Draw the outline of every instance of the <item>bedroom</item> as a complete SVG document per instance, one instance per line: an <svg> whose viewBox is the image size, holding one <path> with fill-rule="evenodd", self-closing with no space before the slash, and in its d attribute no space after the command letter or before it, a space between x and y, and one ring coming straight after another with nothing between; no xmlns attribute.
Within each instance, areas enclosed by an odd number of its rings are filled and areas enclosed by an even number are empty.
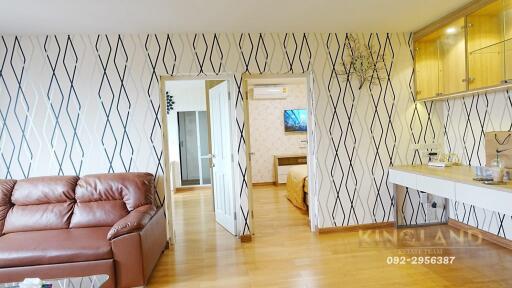
<svg viewBox="0 0 512 288"><path fill-rule="evenodd" d="M290 77L250 77L246 78L248 104L247 104L249 128L251 175L253 195L254 201L258 202L258 194L265 193L273 193L273 199L282 204L276 209L283 209L295 214L300 213L303 220L308 218L309 207L308 180L308 129L309 124L308 93L308 75ZM307 221L303 221L303 225L308 225Z"/></svg>

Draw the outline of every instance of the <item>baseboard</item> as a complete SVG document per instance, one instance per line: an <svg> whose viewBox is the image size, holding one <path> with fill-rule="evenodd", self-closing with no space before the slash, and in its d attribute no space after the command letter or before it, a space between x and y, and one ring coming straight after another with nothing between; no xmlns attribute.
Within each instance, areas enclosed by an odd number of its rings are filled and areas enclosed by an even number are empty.
<svg viewBox="0 0 512 288"><path fill-rule="evenodd" d="M252 186L256 187L261 186L270 186L274 185L274 182L261 182L257 183L252 183Z"/></svg>
<svg viewBox="0 0 512 288"><path fill-rule="evenodd" d="M447 224L452 227L463 231L469 233L473 231L477 230L479 235L485 240L508 249L512 249L512 241L483 230L452 219L449 219ZM353 232L361 230L389 228L395 228L395 222L383 222L381 223L375 223L356 225L336 227L318 228L318 233L321 234L325 233L346 232Z"/></svg>
<svg viewBox="0 0 512 288"><path fill-rule="evenodd" d="M395 222L381 222L379 223L373 223L357 225L343 226L336 227L318 228L318 233L321 234L327 233L344 232L353 232L361 230L375 229L390 228L394 228L395 226Z"/></svg>
<svg viewBox="0 0 512 288"><path fill-rule="evenodd" d="M248 234L249 235L241 235L240 237L240 241L243 243L251 242L252 240L252 235Z"/></svg>
<svg viewBox="0 0 512 288"><path fill-rule="evenodd" d="M478 230L479 236L480 234L483 239L508 249L512 249L512 240L509 240L491 233L466 224L456 220L450 219L448 221L448 225L452 227L463 231L469 233L472 231Z"/></svg>

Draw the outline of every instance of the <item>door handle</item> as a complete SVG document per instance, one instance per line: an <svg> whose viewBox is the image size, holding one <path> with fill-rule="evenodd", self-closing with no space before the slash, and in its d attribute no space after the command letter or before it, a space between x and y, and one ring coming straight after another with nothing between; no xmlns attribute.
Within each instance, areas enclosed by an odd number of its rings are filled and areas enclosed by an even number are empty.
<svg viewBox="0 0 512 288"><path fill-rule="evenodd" d="M209 154L205 156L200 156L201 159L212 159L213 157L213 155L211 154Z"/></svg>
<svg viewBox="0 0 512 288"><path fill-rule="evenodd" d="M214 168L215 166L214 160L215 158L215 154L209 154L207 157L211 160L209 161L211 164L211 168Z"/></svg>

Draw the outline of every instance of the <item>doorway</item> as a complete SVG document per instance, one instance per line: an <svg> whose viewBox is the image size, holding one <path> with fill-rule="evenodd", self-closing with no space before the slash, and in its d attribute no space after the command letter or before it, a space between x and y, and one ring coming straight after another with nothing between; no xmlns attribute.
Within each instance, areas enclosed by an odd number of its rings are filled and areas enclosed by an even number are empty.
<svg viewBox="0 0 512 288"><path fill-rule="evenodd" d="M245 118L248 128L246 132L249 186L249 205L254 214L265 213L265 208L271 200L275 208L279 207L295 215L300 212L303 216L301 221L298 217L292 217L297 221L301 222L304 228L312 231L316 231L317 192L316 177L314 125L314 100L312 90L312 73L305 73L296 75L245 75L243 79L245 98ZM285 217L281 220L289 219L288 215L284 212L274 217ZM252 233L258 229L256 221L252 221ZM260 194L272 193L272 199Z"/></svg>
<svg viewBox="0 0 512 288"><path fill-rule="evenodd" d="M207 111L182 111L177 113L179 149L180 177L182 187L198 185L202 186L211 184L211 180L209 162L209 141L208 136L209 132Z"/></svg>
<svg viewBox="0 0 512 288"><path fill-rule="evenodd" d="M234 165L237 161L233 139L233 128L234 106L232 102L233 86L231 82L232 77L214 77L210 78L161 76L162 103L166 109L163 118L162 125L164 140L164 150L166 177L166 187L170 193L171 210L173 215L175 208L174 201L176 192L209 194L204 198L211 203L204 207L214 210L214 221L232 235L237 235L236 226L236 211Z"/></svg>

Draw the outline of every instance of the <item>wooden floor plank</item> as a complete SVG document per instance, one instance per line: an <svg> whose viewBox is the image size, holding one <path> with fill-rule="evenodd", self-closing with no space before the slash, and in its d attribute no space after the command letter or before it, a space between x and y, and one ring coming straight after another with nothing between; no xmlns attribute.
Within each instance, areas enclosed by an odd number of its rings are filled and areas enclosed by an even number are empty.
<svg viewBox="0 0 512 288"><path fill-rule="evenodd" d="M254 188L255 235L252 242L242 243L215 223L211 193L209 190L192 191L175 195L176 244L162 256L151 278L149 287L422 287L512 287L512 251L485 241L474 247L441 248L441 255L457 257L452 265L388 265L385 260L389 256L400 256L405 250L395 246L387 247L361 247L359 231L319 234L310 232L306 214L293 207L286 198L283 187L263 186ZM457 232L454 228L445 225L421 228L429 233L452 231ZM393 233L393 228L380 229ZM426 250L412 249L417 252ZM410 257L415 255L405 254Z"/></svg>

